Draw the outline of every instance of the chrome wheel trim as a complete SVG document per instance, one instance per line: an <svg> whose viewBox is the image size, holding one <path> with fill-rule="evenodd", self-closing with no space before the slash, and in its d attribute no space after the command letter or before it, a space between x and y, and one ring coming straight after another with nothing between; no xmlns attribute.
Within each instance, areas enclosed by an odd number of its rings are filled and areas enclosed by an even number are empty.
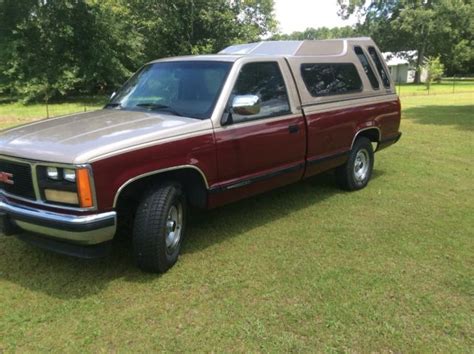
<svg viewBox="0 0 474 354"><path fill-rule="evenodd" d="M179 245L181 239L183 226L183 208L181 203L177 201L177 203L171 206L169 210L167 219L166 224L166 234L165 238L167 251L169 253L173 253Z"/></svg>
<svg viewBox="0 0 474 354"><path fill-rule="evenodd" d="M370 156L367 150L366 149L362 149L357 152L356 157L354 161L354 172L353 170L355 180L358 182L364 182L368 176L369 172L370 162Z"/></svg>

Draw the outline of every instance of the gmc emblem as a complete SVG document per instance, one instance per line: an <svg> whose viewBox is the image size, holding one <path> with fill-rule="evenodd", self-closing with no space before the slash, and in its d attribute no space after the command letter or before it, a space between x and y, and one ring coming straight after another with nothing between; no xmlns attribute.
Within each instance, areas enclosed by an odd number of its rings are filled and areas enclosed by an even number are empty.
<svg viewBox="0 0 474 354"><path fill-rule="evenodd" d="M0 183L4 183L6 184L13 185L14 183L13 179L12 181L13 175L13 174L5 172L0 172Z"/></svg>

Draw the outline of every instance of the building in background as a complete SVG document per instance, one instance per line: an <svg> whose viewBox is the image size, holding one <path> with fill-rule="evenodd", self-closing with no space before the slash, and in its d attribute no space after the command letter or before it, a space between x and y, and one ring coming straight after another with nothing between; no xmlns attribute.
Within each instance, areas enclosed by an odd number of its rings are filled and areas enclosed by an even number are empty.
<svg viewBox="0 0 474 354"><path fill-rule="evenodd" d="M388 52L382 53L386 61L393 79L397 83L413 83L415 78L416 67L417 57L417 52L413 50L414 51ZM421 82L425 82L427 77L427 73L425 69L422 69L421 78L420 76Z"/></svg>

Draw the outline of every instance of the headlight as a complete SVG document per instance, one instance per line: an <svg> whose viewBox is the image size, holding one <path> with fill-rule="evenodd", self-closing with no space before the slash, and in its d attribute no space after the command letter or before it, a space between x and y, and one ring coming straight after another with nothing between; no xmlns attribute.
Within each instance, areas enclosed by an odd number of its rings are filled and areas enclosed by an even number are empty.
<svg viewBox="0 0 474 354"><path fill-rule="evenodd" d="M76 171L72 169L64 169L63 171L63 175L65 180L71 182L75 182L76 180Z"/></svg>
<svg viewBox="0 0 474 354"><path fill-rule="evenodd" d="M38 184L42 198L46 202L54 204L61 204L73 206L77 206L83 208L89 208L94 206L90 169L83 167L75 169L73 168L38 166L37 169Z"/></svg>
<svg viewBox="0 0 474 354"><path fill-rule="evenodd" d="M47 170L47 174L48 178L52 179L53 180L59 180L60 178L60 176L58 168L54 167L48 167Z"/></svg>

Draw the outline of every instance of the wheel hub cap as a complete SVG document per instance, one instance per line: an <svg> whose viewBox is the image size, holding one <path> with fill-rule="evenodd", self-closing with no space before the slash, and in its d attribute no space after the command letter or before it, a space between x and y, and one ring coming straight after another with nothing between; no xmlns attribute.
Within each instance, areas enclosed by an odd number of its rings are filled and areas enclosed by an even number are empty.
<svg viewBox="0 0 474 354"><path fill-rule="evenodd" d="M183 213L181 204L177 204L172 206L169 211L166 224L166 245L168 252L173 252L178 245L181 239L182 227Z"/></svg>
<svg viewBox="0 0 474 354"><path fill-rule="evenodd" d="M360 149L357 154L354 165L354 176L357 181L361 182L363 181L367 178L369 170L370 159L368 151L364 149Z"/></svg>

